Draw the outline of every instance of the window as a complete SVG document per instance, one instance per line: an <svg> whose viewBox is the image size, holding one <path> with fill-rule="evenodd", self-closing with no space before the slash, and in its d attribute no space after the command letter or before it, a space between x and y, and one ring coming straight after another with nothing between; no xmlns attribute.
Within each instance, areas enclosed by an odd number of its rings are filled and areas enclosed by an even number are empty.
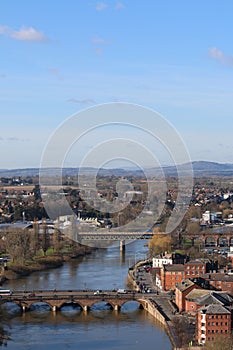
<svg viewBox="0 0 233 350"><path fill-rule="evenodd" d="M212 326L216 325L215 324L215 322L212 322Z"/></svg>

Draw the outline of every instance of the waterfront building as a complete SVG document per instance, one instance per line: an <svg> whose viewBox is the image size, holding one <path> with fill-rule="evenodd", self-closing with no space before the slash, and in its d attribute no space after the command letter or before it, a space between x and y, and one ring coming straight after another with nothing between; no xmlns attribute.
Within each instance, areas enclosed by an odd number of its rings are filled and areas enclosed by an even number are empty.
<svg viewBox="0 0 233 350"><path fill-rule="evenodd" d="M181 281L182 282L176 284L175 295L175 301L178 308L179 312L185 311L185 299L186 295L190 293L193 289L198 288L199 288L195 283L190 280L186 279L187 280Z"/></svg>
<svg viewBox="0 0 233 350"><path fill-rule="evenodd" d="M182 281L184 278L184 265L180 264L174 264L172 265L163 265L163 267L161 269L161 276L160 274L161 282L161 286L163 291L175 290L176 286L177 283L182 282Z"/></svg>
<svg viewBox="0 0 233 350"><path fill-rule="evenodd" d="M213 341L217 336L222 335L226 335L231 333L231 312L221 305L217 304L212 304L205 307L200 308L197 312L197 343L204 345L208 341Z"/></svg>
<svg viewBox="0 0 233 350"><path fill-rule="evenodd" d="M203 289L197 289L197 287L196 287L188 293L185 297L185 312L186 312L192 315L195 315L198 308L200 308L199 302L199 298L203 296L210 295L212 291L211 290Z"/></svg>

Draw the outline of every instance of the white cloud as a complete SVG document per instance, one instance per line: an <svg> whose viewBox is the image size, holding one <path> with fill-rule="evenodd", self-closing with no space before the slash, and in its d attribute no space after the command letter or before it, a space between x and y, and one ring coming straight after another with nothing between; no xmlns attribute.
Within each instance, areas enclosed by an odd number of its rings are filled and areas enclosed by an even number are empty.
<svg viewBox="0 0 233 350"><path fill-rule="evenodd" d="M87 98L85 99L81 99L71 98L66 101L68 102L83 104L88 105L92 104L96 104L96 102L92 99Z"/></svg>
<svg viewBox="0 0 233 350"><path fill-rule="evenodd" d="M13 142L11 141L16 142L26 142L30 140L27 138L21 138L13 136L11 137L6 137L8 138L0 137L0 141L8 141Z"/></svg>
<svg viewBox="0 0 233 350"><path fill-rule="evenodd" d="M222 63L229 66L233 66L233 56L226 55L224 52L214 47L213 47L209 49L209 54L211 59L215 59L220 61Z"/></svg>
<svg viewBox="0 0 233 350"><path fill-rule="evenodd" d="M39 42L47 40L46 35L45 37L44 33L38 31L32 27L26 28L27 27L22 27L20 30L16 31L11 28L7 26L0 26L0 35L4 35L13 39L21 41L26 41Z"/></svg>
<svg viewBox="0 0 233 350"><path fill-rule="evenodd" d="M108 6L106 3L102 2L98 2L96 5L96 11L100 12L101 11L105 10Z"/></svg>
<svg viewBox="0 0 233 350"><path fill-rule="evenodd" d="M97 36L94 36L92 39L93 44L100 45L106 45L110 43L104 39Z"/></svg>
<svg viewBox="0 0 233 350"><path fill-rule="evenodd" d="M115 6L115 10L120 10L126 7L124 5L122 2L117 2Z"/></svg>
<svg viewBox="0 0 233 350"><path fill-rule="evenodd" d="M100 46L107 45L110 43L104 39L97 36L96 36L92 38L92 42L95 47L95 51L96 55L102 55L103 53L102 47L101 49Z"/></svg>

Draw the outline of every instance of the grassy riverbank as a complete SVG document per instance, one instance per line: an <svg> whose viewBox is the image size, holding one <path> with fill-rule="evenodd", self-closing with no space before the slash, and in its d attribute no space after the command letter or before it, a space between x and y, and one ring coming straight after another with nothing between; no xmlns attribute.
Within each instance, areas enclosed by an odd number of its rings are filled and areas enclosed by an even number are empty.
<svg viewBox="0 0 233 350"><path fill-rule="evenodd" d="M9 262L5 268L2 268L0 276L0 282L2 285L5 281L19 278L22 276L27 276L34 272L42 271L54 268L58 268L62 266L64 262L77 258L81 258L88 254L90 254L96 249L89 247L81 246L73 252L68 250L58 254L56 254L51 251L47 252L47 255L35 257L29 261L27 261L23 264L18 262Z"/></svg>

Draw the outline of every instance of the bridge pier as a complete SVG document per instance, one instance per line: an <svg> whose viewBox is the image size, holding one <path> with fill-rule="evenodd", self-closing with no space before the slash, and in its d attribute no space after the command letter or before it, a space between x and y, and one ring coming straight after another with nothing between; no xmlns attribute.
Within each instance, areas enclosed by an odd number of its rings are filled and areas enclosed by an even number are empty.
<svg viewBox="0 0 233 350"><path fill-rule="evenodd" d="M83 307L83 311L86 312L87 312L89 308L88 305L84 305Z"/></svg>
<svg viewBox="0 0 233 350"><path fill-rule="evenodd" d="M23 313L25 313L27 310L27 306L25 305L21 305Z"/></svg>
<svg viewBox="0 0 233 350"><path fill-rule="evenodd" d="M120 307L120 306L116 304L115 306L114 304L114 311L119 311Z"/></svg>
<svg viewBox="0 0 233 350"><path fill-rule="evenodd" d="M52 312L56 313L57 309L57 307L58 306L54 305L52 307Z"/></svg>
<svg viewBox="0 0 233 350"><path fill-rule="evenodd" d="M120 240L120 250L121 252L125 251L125 240Z"/></svg>

